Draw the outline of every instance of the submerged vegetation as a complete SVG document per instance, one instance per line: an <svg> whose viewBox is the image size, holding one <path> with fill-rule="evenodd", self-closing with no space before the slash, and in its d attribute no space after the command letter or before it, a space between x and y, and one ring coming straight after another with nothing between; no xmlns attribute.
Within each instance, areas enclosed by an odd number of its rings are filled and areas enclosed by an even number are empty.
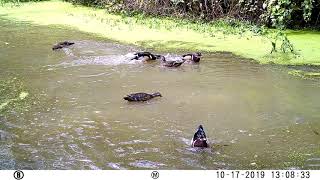
<svg viewBox="0 0 320 180"><path fill-rule="evenodd" d="M320 73L318 72L311 72L300 70L292 70L288 72L288 74L298 77L305 79L317 79L315 78L319 79L320 77Z"/></svg>
<svg viewBox="0 0 320 180"><path fill-rule="evenodd" d="M13 79L1 80L0 81L0 113L4 112L7 108L19 111L21 109L26 108L27 104L22 102L25 98L27 98L29 94L28 92L24 91L24 86L22 82L16 78L11 78Z"/></svg>

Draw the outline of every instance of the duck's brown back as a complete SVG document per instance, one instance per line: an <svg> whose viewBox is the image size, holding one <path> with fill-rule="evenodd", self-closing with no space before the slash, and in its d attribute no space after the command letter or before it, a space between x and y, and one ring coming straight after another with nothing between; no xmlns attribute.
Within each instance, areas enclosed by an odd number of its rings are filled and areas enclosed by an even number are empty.
<svg viewBox="0 0 320 180"><path fill-rule="evenodd" d="M132 101L146 101L151 99L154 97L150 94L144 93L135 93L133 94L129 94L128 96L124 97L125 100Z"/></svg>

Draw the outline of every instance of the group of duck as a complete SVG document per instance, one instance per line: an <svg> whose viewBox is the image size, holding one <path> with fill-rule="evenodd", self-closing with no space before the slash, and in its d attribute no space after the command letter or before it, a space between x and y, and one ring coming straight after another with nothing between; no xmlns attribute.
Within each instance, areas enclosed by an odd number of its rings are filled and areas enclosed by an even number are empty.
<svg viewBox="0 0 320 180"><path fill-rule="evenodd" d="M199 52L195 53L191 53L183 55L179 59L175 60L169 60L171 61L166 60L164 56L162 55L156 55L149 52L136 52L138 53L134 53L134 57L130 59L133 60L150 61L154 61L158 59L162 62L164 66L169 67L177 67L181 66L184 62L189 61L193 63L199 63L202 55ZM150 94L141 92L139 93L135 93L127 95L127 96L123 98L128 101L146 101L156 97L162 97L162 95L158 92Z"/></svg>
<svg viewBox="0 0 320 180"><path fill-rule="evenodd" d="M201 58L202 54L198 52L194 53L185 54L180 57L182 58L176 59L168 60L162 55L153 54L149 52L136 52L135 54L134 52L134 57L129 60L139 60L147 62L159 60L166 67L177 67L181 66L184 62L188 61L194 63L199 63ZM74 42L64 41L58 43L52 47L52 50L56 50L68 47L75 44Z"/></svg>
<svg viewBox="0 0 320 180"><path fill-rule="evenodd" d="M191 53L183 55L179 59L175 60L169 60L171 61L166 60L165 56L153 54L149 52L136 52L135 54L134 52L134 57L129 60L139 60L148 62L151 61L160 60L161 64L162 62L165 67L171 67L175 68L181 66L184 62L189 61L193 63L199 63L201 58L202 54L198 52L196 53ZM199 125L192 139L191 144L192 147L198 147L205 148L209 147L206 136L205 132L202 125ZM132 102L132 101L136 102L140 102L147 101L153 98L158 97L162 97L162 96L159 92L148 94L150 93L139 92L141 93L136 93L130 94L122 98L125 100ZM58 43L52 47L52 50L56 50L68 47L74 44L76 44L75 43L67 41L63 41Z"/></svg>
<svg viewBox="0 0 320 180"><path fill-rule="evenodd" d="M162 55L156 55L149 52L138 52L136 53L135 53L133 58L130 60L140 60L148 62L158 60L160 60L161 64L162 62L164 66L169 67L177 67L181 66L184 62L188 61L194 63L199 63L202 55L200 52L186 54L181 56L181 58L174 60L168 60Z"/></svg>

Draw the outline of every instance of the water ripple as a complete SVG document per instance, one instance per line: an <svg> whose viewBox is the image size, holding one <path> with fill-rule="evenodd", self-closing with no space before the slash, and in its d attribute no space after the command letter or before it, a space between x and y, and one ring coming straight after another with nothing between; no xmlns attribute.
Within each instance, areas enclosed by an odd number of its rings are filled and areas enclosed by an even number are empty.
<svg viewBox="0 0 320 180"><path fill-rule="evenodd" d="M132 166L140 168L148 168L155 169L163 166L167 166L165 164L151 161L145 160L140 160L138 161L137 161L129 163L130 166Z"/></svg>

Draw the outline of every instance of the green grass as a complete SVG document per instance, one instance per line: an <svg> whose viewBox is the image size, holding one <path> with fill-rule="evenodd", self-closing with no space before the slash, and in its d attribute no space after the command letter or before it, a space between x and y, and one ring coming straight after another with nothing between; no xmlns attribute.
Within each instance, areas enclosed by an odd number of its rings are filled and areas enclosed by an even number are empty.
<svg viewBox="0 0 320 180"><path fill-rule="evenodd" d="M274 30L270 30L245 23L241 23L234 21L227 23L227 21L217 21L212 23L194 22L183 20L161 17L148 17L141 15L129 16L110 14L106 10L73 5L69 3L58 1L52 1L48 2L36 2L23 3L18 6L14 6L7 4L0 6L0 16L9 19L17 21L28 21L35 24L44 25L60 25L72 27L82 31L96 34L103 37L124 43L137 45L158 50L177 50L200 51L212 52L221 51L227 51L246 58L254 59L262 63L293 64L298 65L305 64L320 65L320 51L317 51L320 47L320 33L308 31L290 31L286 32L290 41L294 46L295 54L289 53L283 53L278 50L277 52L270 54L272 47L271 42Z"/></svg>

